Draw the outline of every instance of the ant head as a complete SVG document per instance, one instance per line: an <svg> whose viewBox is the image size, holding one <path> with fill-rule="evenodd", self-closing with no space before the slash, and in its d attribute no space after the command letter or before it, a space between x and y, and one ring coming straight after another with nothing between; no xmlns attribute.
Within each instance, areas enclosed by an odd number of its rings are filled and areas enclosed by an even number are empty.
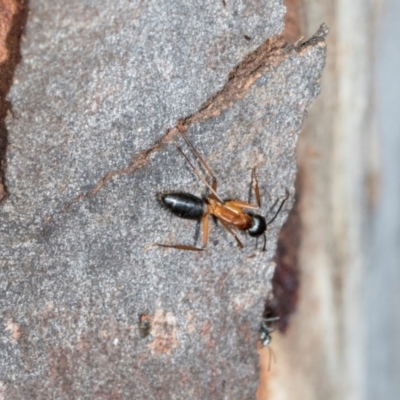
<svg viewBox="0 0 400 400"><path fill-rule="evenodd" d="M252 219L253 223L248 232L250 236L255 237L262 236L260 235L264 234L267 228L267 224L265 219L263 216L259 215L252 215Z"/></svg>

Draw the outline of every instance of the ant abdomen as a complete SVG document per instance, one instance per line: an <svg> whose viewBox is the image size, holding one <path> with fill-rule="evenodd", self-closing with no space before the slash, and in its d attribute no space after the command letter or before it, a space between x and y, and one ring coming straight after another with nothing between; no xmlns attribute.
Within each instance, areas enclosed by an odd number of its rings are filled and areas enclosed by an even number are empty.
<svg viewBox="0 0 400 400"><path fill-rule="evenodd" d="M195 220L200 220L203 216L206 210L206 205L204 200L190 193L185 193L180 192L176 193L172 193L160 194L159 199L165 207L169 209L173 214L181 218Z"/></svg>

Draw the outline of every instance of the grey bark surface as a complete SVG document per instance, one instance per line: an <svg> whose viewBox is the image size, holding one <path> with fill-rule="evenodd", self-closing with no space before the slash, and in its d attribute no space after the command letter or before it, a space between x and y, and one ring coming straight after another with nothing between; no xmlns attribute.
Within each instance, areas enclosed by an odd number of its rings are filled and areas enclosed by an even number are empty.
<svg viewBox="0 0 400 400"><path fill-rule="evenodd" d="M32 0L22 52L23 59L9 96L14 111L7 121L9 140L6 177L9 196L0 206L0 392L7 399L43 398L253 399L258 382L258 329L269 287L277 235L291 205L293 196L268 231L267 252L255 251L253 239L239 234L246 247L239 251L231 235L211 222L210 243L205 253L186 252L149 246L155 242L193 244L195 223L172 216L156 202L157 192L184 191L200 195L205 190L176 149L175 142L185 146L175 125L180 121L219 179L218 193L223 197L247 200L252 166L258 166L258 178L263 199L262 215L289 189L292 193L296 171L295 144L308 108L319 92L319 79L325 60L325 28L304 45L287 45L279 35L283 27L284 8L281 1L252 2L174 1L163 2L127 1L62 1ZM138 324L140 314L148 314L152 321L151 334L141 339Z"/></svg>

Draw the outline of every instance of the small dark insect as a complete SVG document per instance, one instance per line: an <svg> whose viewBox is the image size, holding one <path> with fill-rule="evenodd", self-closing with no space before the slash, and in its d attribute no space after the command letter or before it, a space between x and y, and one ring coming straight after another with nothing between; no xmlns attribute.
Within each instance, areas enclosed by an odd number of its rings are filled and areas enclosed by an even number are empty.
<svg viewBox="0 0 400 400"><path fill-rule="evenodd" d="M273 324L281 318L277 317L264 317L263 319L259 330L260 336L259 336L261 344L263 347L267 347L271 343L272 337L271 339L271 334L274 330ZM276 360L275 355L271 347L268 347L269 353L269 358L268 371L269 371L271 367L271 363L272 357L276 363Z"/></svg>
<svg viewBox="0 0 400 400"><path fill-rule="evenodd" d="M271 335L270 335L274 330L273 323L279 320L279 317L268 317L263 319L259 330L260 334L260 340L263 347L265 347L269 345L271 341Z"/></svg>
<svg viewBox="0 0 400 400"><path fill-rule="evenodd" d="M246 35L244 35L244 37L247 41L251 41L252 38L250 36Z"/></svg>
<svg viewBox="0 0 400 400"><path fill-rule="evenodd" d="M152 326L152 318L150 315L146 314L141 314L139 317L139 334L141 338L145 338L146 337L150 334Z"/></svg>
<svg viewBox="0 0 400 400"><path fill-rule="evenodd" d="M181 244L169 245L156 243L157 246L168 247L182 250L203 251L207 245L209 234L209 217L214 216L221 224L234 238L239 248L243 248L243 245L236 234L233 229L245 231L251 236L257 238L263 235L264 239L263 251L265 251L266 245L266 238L265 233L268 227L276 218L289 196L289 192L286 189L286 194L274 216L267 222L265 217L250 211L253 210L259 210L261 202L255 167L252 171L252 188L254 191L258 206L239 200L231 200L225 201L221 199L217 193L217 180L211 169L200 154L195 148L186 135L182 126L178 125L180 132L196 157L212 179L211 185L205 180L179 146L177 147L199 179L204 183L211 193L204 199L189 193L180 192L174 193L166 193L159 195L159 201L170 211L177 216L181 218L201 221L203 234L203 247L201 248Z"/></svg>

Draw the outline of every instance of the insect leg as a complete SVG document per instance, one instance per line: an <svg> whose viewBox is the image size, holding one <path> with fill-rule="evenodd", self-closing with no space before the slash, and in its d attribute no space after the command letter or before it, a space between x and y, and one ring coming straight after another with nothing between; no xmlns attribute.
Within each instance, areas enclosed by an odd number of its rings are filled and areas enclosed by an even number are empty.
<svg viewBox="0 0 400 400"><path fill-rule="evenodd" d="M202 226L203 234L203 248L200 248L193 246L179 244L171 245L157 243L153 244L160 247L173 248L180 250L199 251L204 251L206 246L207 246L208 241L209 229L209 213L207 212L202 218L200 222Z"/></svg>
<svg viewBox="0 0 400 400"><path fill-rule="evenodd" d="M219 220L224 228L234 237L238 245L238 247L242 249L244 247L240 240L239 239L236 234L223 220Z"/></svg>
<svg viewBox="0 0 400 400"><path fill-rule="evenodd" d="M178 129L181 133L187 143L204 168L212 178L212 188L214 193L217 189L217 180L213 172L202 156L196 149L185 133L185 129L180 125L178 123Z"/></svg>
<svg viewBox="0 0 400 400"><path fill-rule="evenodd" d="M223 200L221 199L213 188L213 187L208 184L207 182L201 175L194 166L190 160L182 150L180 146L177 146L178 151L182 154L188 163L191 167L193 171L204 184L209 188L212 193L216 198L216 199L222 203L223 203Z"/></svg>
<svg viewBox="0 0 400 400"><path fill-rule="evenodd" d="M204 217L202 219L203 240L203 248L205 248L206 247L208 243L209 233L209 215L207 212Z"/></svg>
<svg viewBox="0 0 400 400"><path fill-rule="evenodd" d="M201 221L197 221L196 224L194 238L194 245L195 247L197 243L199 238Z"/></svg>
<svg viewBox="0 0 400 400"><path fill-rule="evenodd" d="M259 189L258 182L256 174L256 168L255 166L252 170L252 188L254 191L257 203L259 208L261 207L261 199Z"/></svg>
<svg viewBox="0 0 400 400"><path fill-rule="evenodd" d="M224 204L225 207L230 209L233 211L238 208L241 209L257 210L260 208L259 207L249 203L243 201L237 200L228 200L230 201L226 201Z"/></svg>
<svg viewBox="0 0 400 400"><path fill-rule="evenodd" d="M171 245L156 243L153 244L156 246L168 248L174 248L180 250L199 251L204 251L204 249L203 248L199 248L192 246L176 244L177 245Z"/></svg>
<svg viewBox="0 0 400 400"><path fill-rule="evenodd" d="M263 235L264 239L264 243L262 251L264 252L266 251L266 247L267 239L265 232L264 233Z"/></svg>

